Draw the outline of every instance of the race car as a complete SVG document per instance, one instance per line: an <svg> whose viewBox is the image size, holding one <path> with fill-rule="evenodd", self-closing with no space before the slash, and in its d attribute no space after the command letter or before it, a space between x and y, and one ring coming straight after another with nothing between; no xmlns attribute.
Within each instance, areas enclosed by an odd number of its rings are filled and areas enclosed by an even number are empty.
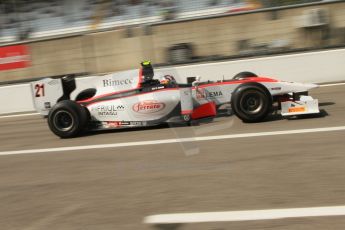
<svg viewBox="0 0 345 230"><path fill-rule="evenodd" d="M265 119L267 115L275 110L280 112L284 116L319 113L318 100L308 96L308 91L319 86L312 84L308 84L282 81L266 77L260 77L250 72L242 72L236 75L232 79L215 81L202 81L196 79L191 83L178 84L173 76L156 73L153 67L149 61L144 61L138 70L131 70L94 77L87 83L87 87L83 89L81 81L76 82L74 76L68 76L56 79L48 78L31 83L34 104L37 111L47 118L49 127L53 133L62 138L75 137L85 130L117 129L121 128L153 126L165 123L185 123L189 124L193 121L208 117L215 117L220 108L224 105L229 105L233 113L244 122L259 122Z"/></svg>

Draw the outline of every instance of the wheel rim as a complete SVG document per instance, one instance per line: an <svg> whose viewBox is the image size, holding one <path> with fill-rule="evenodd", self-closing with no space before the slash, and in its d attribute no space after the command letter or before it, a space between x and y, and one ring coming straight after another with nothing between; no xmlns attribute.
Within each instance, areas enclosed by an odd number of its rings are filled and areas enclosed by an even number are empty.
<svg viewBox="0 0 345 230"><path fill-rule="evenodd" d="M247 91L249 92L244 92L244 93L240 101L240 107L243 112L247 114L256 114L263 110L262 109L264 105L264 100L263 95L257 92L253 91Z"/></svg>
<svg viewBox="0 0 345 230"><path fill-rule="evenodd" d="M68 131L73 128L74 124L74 119L72 115L72 114L67 111L58 111L55 115L53 121L54 121L54 125L58 130L63 131Z"/></svg>

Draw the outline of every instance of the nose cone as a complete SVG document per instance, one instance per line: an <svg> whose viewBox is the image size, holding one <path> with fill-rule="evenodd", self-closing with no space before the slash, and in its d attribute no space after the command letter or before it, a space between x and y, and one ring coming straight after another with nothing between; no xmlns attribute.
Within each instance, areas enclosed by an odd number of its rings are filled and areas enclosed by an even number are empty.
<svg viewBox="0 0 345 230"><path fill-rule="evenodd" d="M283 82L282 85L285 92L290 93L295 92L295 93L299 92L303 92L308 91L312 89L320 87L316 84L310 83L306 83L288 82Z"/></svg>
<svg viewBox="0 0 345 230"><path fill-rule="evenodd" d="M311 89L318 88L319 86L319 85L311 83L305 83L304 85L308 90Z"/></svg>
<svg viewBox="0 0 345 230"><path fill-rule="evenodd" d="M297 83L295 82L291 84L292 88L292 91L297 92L309 91L310 90L316 88L320 87L319 86L315 84L311 83Z"/></svg>

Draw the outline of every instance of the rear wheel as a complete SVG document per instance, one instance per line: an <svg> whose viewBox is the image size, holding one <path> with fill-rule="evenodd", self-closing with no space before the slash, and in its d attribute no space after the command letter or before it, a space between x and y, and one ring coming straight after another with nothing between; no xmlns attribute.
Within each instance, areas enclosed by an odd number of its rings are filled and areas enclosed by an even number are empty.
<svg viewBox="0 0 345 230"><path fill-rule="evenodd" d="M81 106L75 102L69 100L65 100L56 104L48 114L48 124L51 131L56 135L62 138L68 138L77 136L85 127L88 119L87 113L86 109Z"/></svg>
<svg viewBox="0 0 345 230"><path fill-rule="evenodd" d="M232 109L236 116L240 118L243 122L258 122L263 120L267 116L271 109L272 105L272 98L270 94L267 89L263 86L257 83L250 83L241 85L236 89L232 95L231 103Z"/></svg>

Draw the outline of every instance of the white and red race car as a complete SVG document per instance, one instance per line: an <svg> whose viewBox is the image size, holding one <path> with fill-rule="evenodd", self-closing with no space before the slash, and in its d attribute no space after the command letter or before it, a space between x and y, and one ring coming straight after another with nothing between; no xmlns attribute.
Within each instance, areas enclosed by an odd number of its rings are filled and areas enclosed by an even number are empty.
<svg viewBox="0 0 345 230"><path fill-rule="evenodd" d="M241 72L230 80L210 81L202 82L198 81L188 84L177 84L172 76L166 76L160 81L154 78L154 72L150 62L143 62L140 69L121 72L95 77L88 84L88 88L80 90L74 78L69 76L57 79L48 78L32 82L32 89L34 104L37 111L48 118L48 124L52 132L62 138L74 137L84 130L115 129L119 128L152 126L164 123L175 122L189 122L203 118L216 116L219 108L229 103L234 114L245 122L260 122L275 108L284 116L319 113L318 100L308 96L308 90L319 86L313 84L309 84L281 81L265 77L259 77L249 72Z"/></svg>

